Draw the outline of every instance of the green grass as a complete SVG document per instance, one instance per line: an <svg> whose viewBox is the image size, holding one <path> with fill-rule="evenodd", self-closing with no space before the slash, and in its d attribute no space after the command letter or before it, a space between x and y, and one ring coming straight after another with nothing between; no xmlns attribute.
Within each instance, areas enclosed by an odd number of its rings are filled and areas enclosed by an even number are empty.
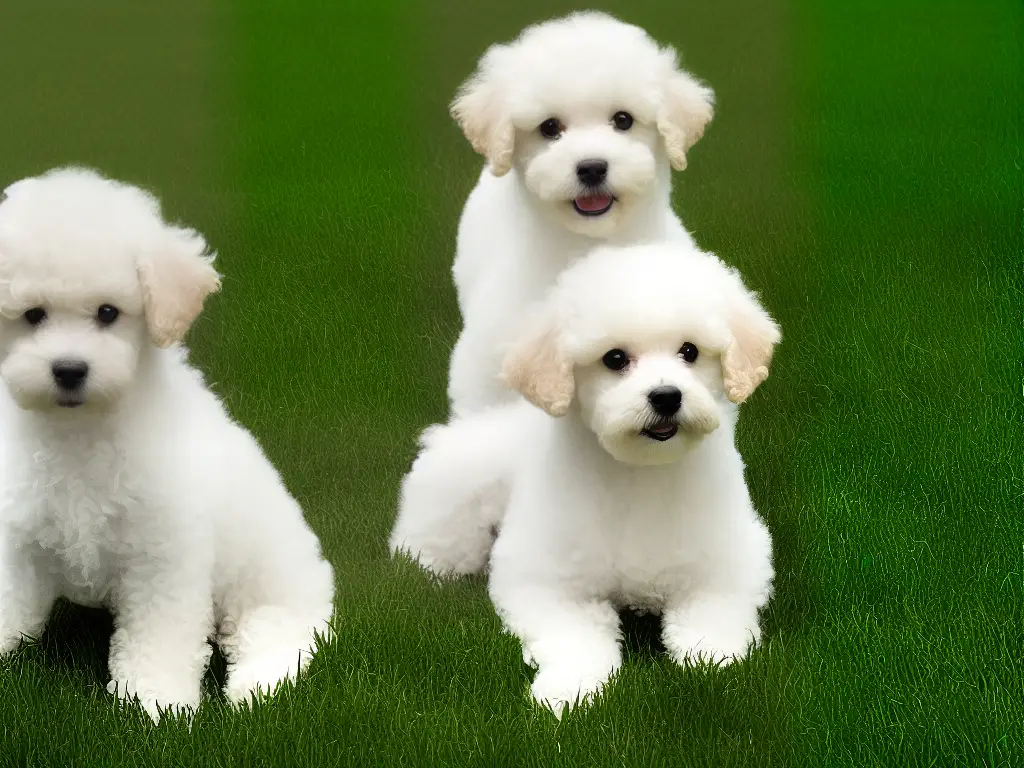
<svg viewBox="0 0 1024 768"><path fill-rule="evenodd" d="M710 674L677 669L658 653L654 624L630 623L624 672L598 707L557 723L527 702L528 675L515 640L502 635L479 580L434 587L414 568L389 562L384 548L399 484L421 427L444 416L445 363L459 324L448 273L457 217L480 165L447 116L447 100L489 41L509 38L524 24L571 8L568 2L234 0L215 8L206 2L77 4L66 1L5 10L0 25L0 182L68 162L85 162L157 189L170 213L200 227L219 251L226 284L190 337L195 357L236 415L256 433L304 506L338 572L339 632L304 680L269 704L236 715L215 700L201 710L190 733L178 722L152 727L141 713L118 710L104 691L109 617L63 606L43 639L0 663L0 764L23 765L856 765L1012 766L1024 763L1024 277L1020 130L1024 122L1024 13L1016 2L693 2L598 3L681 47L688 65L717 89L719 114L677 181L677 206L701 243L741 268L783 325L785 336L770 380L744 410L740 438L754 499L774 531L778 596L766 614L766 645L749 662Z"/></svg>

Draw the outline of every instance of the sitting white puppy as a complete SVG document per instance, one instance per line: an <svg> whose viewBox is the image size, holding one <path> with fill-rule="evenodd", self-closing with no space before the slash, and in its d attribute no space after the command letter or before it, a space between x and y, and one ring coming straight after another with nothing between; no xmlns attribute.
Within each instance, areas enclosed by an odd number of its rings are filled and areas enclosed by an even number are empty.
<svg viewBox="0 0 1024 768"><path fill-rule="evenodd" d="M464 326L451 358L448 393L453 413L459 414L514 399L515 395L498 378L504 346L512 339L523 312L545 295L560 271L599 242L622 244L666 240L693 243L671 206L671 169L685 169L689 148L700 139L713 114L713 92L680 68L673 48L660 48L643 30L602 13L584 12L529 27L512 43L491 46L479 62L477 71L464 83L452 105L452 113L473 147L489 161L465 205L459 226L453 275Z"/></svg>
<svg viewBox="0 0 1024 768"><path fill-rule="evenodd" d="M62 169L12 184L0 205L0 446L0 655L42 632L54 601L61 596L83 605L110 607L116 622L109 655L110 690L123 698L137 697L155 719L161 710L198 707L201 682L215 637L230 664L225 695L240 702L296 674L315 648L315 633L327 634L333 599L333 573L301 511L251 435L231 420L178 344L220 280L201 234L164 223L158 201L144 191L81 169Z"/></svg>
<svg viewBox="0 0 1024 768"><path fill-rule="evenodd" d="M750 501L734 433L739 404L764 380L781 331L736 274L710 255L665 244L624 247L603 246L562 274L535 323L504 361L504 378L547 415L524 401L492 408L426 431L422 451L404 482L399 516L391 540L392 550L407 552L437 574L473 573L485 564L495 524L501 527L490 558L489 594L506 627L521 639L527 661L539 667L532 687L535 699L557 710L595 694L621 664L618 608L663 614L663 642L679 664L701 657L719 664L744 655L760 638L758 612L771 595L773 575L770 536Z"/></svg>

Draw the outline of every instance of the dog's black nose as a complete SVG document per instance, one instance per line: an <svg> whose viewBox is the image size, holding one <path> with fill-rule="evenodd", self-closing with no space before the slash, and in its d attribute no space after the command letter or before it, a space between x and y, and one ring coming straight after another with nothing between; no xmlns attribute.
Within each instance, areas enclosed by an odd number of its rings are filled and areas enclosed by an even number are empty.
<svg viewBox="0 0 1024 768"><path fill-rule="evenodd" d="M648 399L655 412L663 416L672 416L679 410L682 400L682 393L677 387L671 386L660 386L651 390L648 395Z"/></svg>
<svg viewBox="0 0 1024 768"><path fill-rule="evenodd" d="M81 386L88 374L89 368L85 362L68 360L62 360L53 363L51 367L52 373L54 378L60 387L67 390L75 390Z"/></svg>
<svg viewBox="0 0 1024 768"><path fill-rule="evenodd" d="M576 171L579 180L585 185L593 187L602 185L606 179L608 168L608 164L605 160L589 159L578 163Z"/></svg>

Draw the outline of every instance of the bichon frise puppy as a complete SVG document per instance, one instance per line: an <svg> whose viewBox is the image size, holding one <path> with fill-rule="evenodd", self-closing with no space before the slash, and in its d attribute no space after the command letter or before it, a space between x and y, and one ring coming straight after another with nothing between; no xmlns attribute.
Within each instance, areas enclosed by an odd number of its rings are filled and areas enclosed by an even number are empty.
<svg viewBox="0 0 1024 768"><path fill-rule="evenodd" d="M679 664L700 658L720 664L742 656L760 639L759 610L771 596L773 575L770 537L749 496L734 434L739 404L765 379L780 329L737 275L712 256L669 244L622 247L603 246L564 272L537 317L504 362L504 378L528 400L487 409L425 432L422 451L404 482L398 520L390 542L394 551L406 551L437 574L475 572L485 564L494 526L501 525L490 559L489 592L504 625L522 641L525 659L538 668L532 687L534 699L557 710L595 695L621 664L618 608L662 614L664 645Z"/></svg>
<svg viewBox="0 0 1024 768"><path fill-rule="evenodd" d="M713 92L680 68L673 48L661 48L643 30L598 12L584 12L529 27L512 43L491 46L479 62L476 72L461 86L451 111L472 145L488 162L466 203L459 226L453 274L464 326L451 358L448 395L455 414L515 399L498 378L503 346L509 342L523 311L541 298L567 264L601 242L624 244L670 239L693 243L671 206L671 170L686 168L688 150L700 139L713 114Z"/></svg>
<svg viewBox="0 0 1024 768"><path fill-rule="evenodd" d="M220 280L201 234L164 222L157 200L142 190L81 169L60 169L10 185L0 206L0 510L0 654L12 651L24 637L39 636L56 598L112 609L116 623L109 656L110 690L123 698L137 698L155 719L160 710L198 707L202 677L212 651L207 638L215 638L230 663L225 695L237 702L295 675L313 651L316 633L327 633L333 598L333 573L299 507L251 434L232 421L178 344Z"/></svg>

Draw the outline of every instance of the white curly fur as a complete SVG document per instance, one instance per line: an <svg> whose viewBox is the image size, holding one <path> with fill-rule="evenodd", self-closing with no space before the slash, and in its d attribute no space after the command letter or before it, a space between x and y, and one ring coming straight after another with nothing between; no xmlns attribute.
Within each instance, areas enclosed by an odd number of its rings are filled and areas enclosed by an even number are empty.
<svg viewBox="0 0 1024 768"><path fill-rule="evenodd" d="M541 298L564 268L598 242L625 244L672 239L691 245L692 239L671 207L671 170L685 168L687 151L700 139L713 115L713 91L679 68L676 52L653 41L643 30L598 12L582 12L526 28L514 42L492 46L482 57L475 72L460 88L451 110L472 146L489 160L467 201L460 221L453 273L464 326L451 358L448 396L455 414L511 400L515 396L497 377L503 352L524 309ZM600 192L616 201L601 215L583 216L573 204L588 192L576 176L578 163L596 159L608 162L607 179ZM557 139L544 138L537 127L548 118L556 118L565 129ZM633 116L629 130L616 129L612 116L621 111Z"/></svg>
<svg viewBox="0 0 1024 768"><path fill-rule="evenodd" d="M595 696L620 665L618 608L662 614L664 643L677 663L703 658L721 664L743 656L760 638L758 612L771 596L773 575L770 535L752 505L744 479L744 465L735 445L738 398L725 387L736 364L768 369L763 351L780 342L779 328L736 274L713 256L675 244L599 248L563 273L505 362L510 382L531 399L495 406L432 427L424 434L421 452L403 483L399 511L390 542L393 553L408 553L438 577L477 573L490 561L489 594L506 627L522 641L525 659L538 668L532 689L535 700L557 711ZM682 401L661 441L644 432L660 422L649 398L654 388L676 387ZM616 347L626 352L629 364L618 372L601 362ZM689 361L679 352L686 341L696 346L699 356ZM559 386L536 386L544 377L562 382Z"/></svg>
<svg viewBox="0 0 1024 768"><path fill-rule="evenodd" d="M41 634L54 601L61 596L87 606L108 606L116 618L109 659L110 691L124 698L137 698L154 718L167 709L194 709L200 704L200 682L216 639L230 662L225 694L236 703L297 674L315 648L314 633L327 634L333 607L333 573L299 507L253 437L231 419L178 343L219 280L200 234L164 222L157 200L141 190L82 169L61 169L11 185L0 207L0 477L0 655L11 651L25 638ZM52 366L61 361L88 364L88 374L79 388L59 387ZM104 327L96 312L102 304L121 310L114 323ZM35 326L23 315L30 308L46 312Z"/></svg>

